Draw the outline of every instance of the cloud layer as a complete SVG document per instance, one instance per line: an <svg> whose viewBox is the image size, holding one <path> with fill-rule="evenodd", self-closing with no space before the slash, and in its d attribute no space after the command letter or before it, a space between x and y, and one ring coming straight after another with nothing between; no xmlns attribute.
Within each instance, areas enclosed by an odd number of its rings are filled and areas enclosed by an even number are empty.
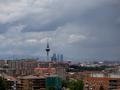
<svg viewBox="0 0 120 90"><path fill-rule="evenodd" d="M83 0L29 0L0 0L0 44L1 42L0 49L0 53L1 57L4 55L15 55L44 56L45 54L46 43L48 39L49 40L51 48L51 53L63 53L65 56L70 58L74 60L79 60L82 58L94 58L96 57L108 59L106 58L120 58L120 44L119 40L120 36L119 37L120 31L120 11L119 13L120 5L120 1L118 0Z"/></svg>

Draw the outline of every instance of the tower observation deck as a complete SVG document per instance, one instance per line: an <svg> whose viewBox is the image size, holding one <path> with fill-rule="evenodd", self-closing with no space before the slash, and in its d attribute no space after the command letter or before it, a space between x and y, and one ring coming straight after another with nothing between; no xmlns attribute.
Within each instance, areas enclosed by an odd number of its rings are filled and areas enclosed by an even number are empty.
<svg viewBox="0 0 120 90"><path fill-rule="evenodd" d="M49 54L50 50L49 43L47 41L47 46L46 50L47 56L47 62L49 59Z"/></svg>

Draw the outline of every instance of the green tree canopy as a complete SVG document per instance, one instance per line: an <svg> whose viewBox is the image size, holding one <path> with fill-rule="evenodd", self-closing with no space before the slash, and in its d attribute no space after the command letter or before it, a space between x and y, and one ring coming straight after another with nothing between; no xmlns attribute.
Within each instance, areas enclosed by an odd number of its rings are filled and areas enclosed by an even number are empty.
<svg viewBox="0 0 120 90"><path fill-rule="evenodd" d="M70 89L71 90L83 90L83 87L84 85L82 80L71 79L73 80L69 79L71 80L64 80L62 84L62 86Z"/></svg>

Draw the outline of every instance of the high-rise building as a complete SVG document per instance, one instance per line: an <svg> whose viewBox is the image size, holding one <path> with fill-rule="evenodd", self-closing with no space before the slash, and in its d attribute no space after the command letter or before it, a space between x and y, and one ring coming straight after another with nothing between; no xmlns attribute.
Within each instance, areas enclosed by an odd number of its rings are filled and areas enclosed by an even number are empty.
<svg viewBox="0 0 120 90"><path fill-rule="evenodd" d="M63 62L64 57L62 53L60 56L60 62Z"/></svg>
<svg viewBox="0 0 120 90"><path fill-rule="evenodd" d="M57 59L56 53L55 52L51 58L51 61L55 61L56 63Z"/></svg>
<svg viewBox="0 0 120 90"><path fill-rule="evenodd" d="M60 61L60 56L61 55L57 54L57 61Z"/></svg>
<svg viewBox="0 0 120 90"><path fill-rule="evenodd" d="M63 54L57 54L55 52L51 58L51 61L59 62L63 62Z"/></svg>

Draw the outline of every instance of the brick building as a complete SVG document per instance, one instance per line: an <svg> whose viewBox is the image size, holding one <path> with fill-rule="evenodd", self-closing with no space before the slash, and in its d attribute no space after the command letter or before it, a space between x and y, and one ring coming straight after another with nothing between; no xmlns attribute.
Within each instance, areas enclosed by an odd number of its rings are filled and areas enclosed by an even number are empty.
<svg viewBox="0 0 120 90"><path fill-rule="evenodd" d="M88 77L84 79L84 90L120 90L120 78L116 78L102 77Z"/></svg>

